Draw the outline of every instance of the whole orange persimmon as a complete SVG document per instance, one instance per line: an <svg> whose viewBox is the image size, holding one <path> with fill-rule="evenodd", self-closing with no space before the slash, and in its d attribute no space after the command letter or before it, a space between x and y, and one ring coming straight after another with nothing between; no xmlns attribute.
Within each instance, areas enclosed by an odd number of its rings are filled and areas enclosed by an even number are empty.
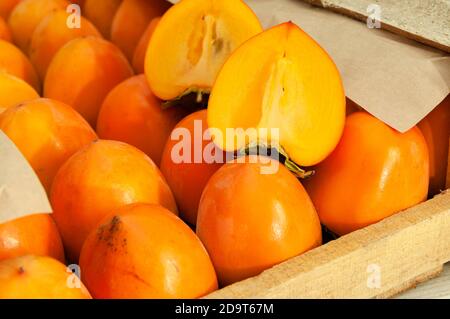
<svg viewBox="0 0 450 319"><path fill-rule="evenodd" d="M0 260L9 259L31 254L35 255L52 257L64 263L64 252L62 242L56 225L52 217L48 214L36 214L34 215L26 216L15 220L0 224Z"/></svg>
<svg viewBox="0 0 450 319"><path fill-rule="evenodd" d="M192 230L177 217L169 211L158 205L136 204L117 209L95 229L90 233L83 246L80 261L84 281L95 298L194 298L201 297L217 289L217 280L213 266L209 257L201 242Z"/></svg>
<svg viewBox="0 0 450 319"><path fill-rule="evenodd" d="M144 75L139 75L126 80L114 88L105 99L101 108L97 122L97 131L100 138L105 139L116 140L128 143L138 148L143 151L159 166L161 158L165 143L169 136L174 126L187 114L187 109L180 107L172 107L164 109L160 100L154 96L149 87Z"/></svg>
<svg viewBox="0 0 450 319"><path fill-rule="evenodd" d="M91 296L85 287L75 276L72 272L67 270L66 266L53 258L40 256L28 255L12 259L5 260L0 262L0 299L91 299Z"/></svg>
<svg viewBox="0 0 450 319"><path fill-rule="evenodd" d="M419 129L415 127L403 134L396 131L366 112L356 112L348 117L343 136L338 146L327 159L317 166L315 175L304 183L306 188L317 210L322 223L332 231L339 235L343 235L377 222L387 217L417 204L426 199L428 189L429 167L429 158L427 146L423 136Z"/></svg>
<svg viewBox="0 0 450 319"><path fill-rule="evenodd" d="M111 25L111 39L124 53L130 61L132 61L134 52L138 43L151 20L156 17L162 15L170 7L170 3L165 0L154 0L150 1L146 0L123 0L117 10Z"/></svg>
<svg viewBox="0 0 450 319"><path fill-rule="evenodd" d="M56 10L65 10L70 3L68 0L23 0L15 6L9 17L8 23L12 32L13 38L14 41L23 52L28 52L31 38L35 29L38 25L47 15Z"/></svg>
<svg viewBox="0 0 450 319"><path fill-rule="evenodd" d="M10 31L8 26L3 18L0 15L0 39L10 42L11 42L12 38L11 31Z"/></svg>
<svg viewBox="0 0 450 319"><path fill-rule="evenodd" d="M38 93L27 83L21 79L14 76L6 72L0 71L0 114L10 107L11 107L23 102L39 98Z"/></svg>
<svg viewBox="0 0 450 319"><path fill-rule="evenodd" d="M45 189L49 193L53 179L59 169L69 157L82 148L98 138L96 134L85 120L74 110L69 106L65 104L54 100L46 99L34 99L9 108L0 115L0 128L16 145L28 161L38 176Z"/></svg>
<svg viewBox="0 0 450 319"><path fill-rule="evenodd" d="M6 19L8 18L10 13L18 3L22 1L23 0L3 0L1 1L0 2L0 16Z"/></svg>
<svg viewBox="0 0 450 319"><path fill-rule="evenodd" d="M207 184L200 201L197 223L197 234L204 244L211 257L221 284L226 285L254 276L275 265L320 245L322 240L320 222L311 200L301 184L289 170L275 160L264 157L249 156L244 158L245 163L241 163L237 160L227 163L213 175Z"/></svg>
<svg viewBox="0 0 450 319"><path fill-rule="evenodd" d="M206 184L210 178L222 165L225 159L225 154L216 147L208 153L212 155L218 154L222 157L221 161L208 163L203 156L206 148L213 143L209 140L203 139L203 135L208 128L207 123L207 110L202 110L194 113L183 119L174 129L173 137L179 137L175 132L181 130L185 130L189 132L190 140L186 141L169 138L164 149L160 166L161 170L173 192L180 210L180 216L191 225L196 225L198 207L201 195ZM187 142L186 152L190 151L191 156L186 161L181 162L177 151L176 144ZM200 129L198 137L196 134L196 124ZM201 160L196 163L196 158ZM196 148L197 143L200 147Z"/></svg>
<svg viewBox="0 0 450 319"><path fill-rule="evenodd" d="M55 178L50 196L51 203L54 210L54 218L60 231L66 251L67 256L70 261L77 261L83 242L91 230L105 217L113 210L125 205L135 203L143 203L160 204L177 214L177 207L171 191L157 167L149 157L133 146L121 142L100 140L91 144L74 155L62 166Z"/></svg>
<svg viewBox="0 0 450 319"><path fill-rule="evenodd" d="M94 128L97 121L98 113L105 98L110 91L117 85L133 75L133 70L125 57L119 49L111 43L98 37L90 36L74 39L61 48L53 58L48 68L44 84L44 96L65 102L75 108Z"/></svg>
<svg viewBox="0 0 450 319"><path fill-rule="evenodd" d="M83 10L83 14L96 26L106 39L110 39L112 21L113 21L115 14L120 5L123 0L86 0L84 6Z"/></svg>
<svg viewBox="0 0 450 319"><path fill-rule="evenodd" d="M145 73L145 59L148 46L152 36L161 18L162 17L157 17L152 19L148 26L146 30L139 41L137 46L134 52L132 63L134 69L136 73L141 74Z"/></svg>
<svg viewBox="0 0 450 319"><path fill-rule="evenodd" d="M41 85L37 74L33 66L26 56L16 47L12 44L6 41L0 39L0 71L8 73L22 79L33 87L38 93L41 92Z"/></svg>
<svg viewBox="0 0 450 319"><path fill-rule="evenodd" d="M446 188L446 179L449 150L450 128L450 94L429 114L417 125L419 127L424 136L428 146L430 158L430 175L429 196L431 197L438 194Z"/></svg>
<svg viewBox="0 0 450 319"><path fill-rule="evenodd" d="M101 37L101 35L90 21L81 16L80 19L80 28L71 28L67 27L67 21L71 13L69 13L65 10L58 10L46 16L37 26L33 33L31 40L28 54L41 79L44 80L48 67L56 53L67 43L76 38L90 36L94 36Z"/></svg>

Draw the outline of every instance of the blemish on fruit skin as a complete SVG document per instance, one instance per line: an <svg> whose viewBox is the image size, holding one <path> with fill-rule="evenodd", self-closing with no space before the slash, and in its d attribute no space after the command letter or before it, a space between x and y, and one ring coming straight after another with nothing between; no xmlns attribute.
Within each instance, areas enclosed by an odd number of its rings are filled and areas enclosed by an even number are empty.
<svg viewBox="0 0 450 319"><path fill-rule="evenodd" d="M127 239L125 238L120 239L118 235L119 231L120 231L122 222L119 216L113 216L109 223L103 225L98 229L97 236L97 240L105 243L108 248L117 253L119 249L126 252L127 243Z"/></svg>
<svg viewBox="0 0 450 319"><path fill-rule="evenodd" d="M21 275L25 274L25 270L21 265L18 269L18 274Z"/></svg>

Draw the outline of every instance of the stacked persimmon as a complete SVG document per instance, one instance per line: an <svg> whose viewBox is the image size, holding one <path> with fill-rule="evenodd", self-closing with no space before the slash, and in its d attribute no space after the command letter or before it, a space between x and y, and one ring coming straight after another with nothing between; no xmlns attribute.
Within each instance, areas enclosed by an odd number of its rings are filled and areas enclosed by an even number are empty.
<svg viewBox="0 0 450 319"><path fill-rule="evenodd" d="M449 104L445 102L421 124L426 139L417 127L402 134L392 129L345 98L341 78L333 61L317 43L293 23L284 23L264 31L256 16L242 0L184 0L173 6L163 0L11 0L0 2L0 128L16 145L35 171L49 196L53 212L39 212L0 224L0 298L194 298L204 296L218 288L254 276L275 265L313 249L322 243L321 223L337 235L343 235L379 221L426 199L431 176L430 196L442 189L447 151L436 140L449 140ZM63 264L79 264L82 283L67 285L73 275ZM303 181L297 177L314 170L316 174ZM81 17L77 8L70 2L81 4Z"/></svg>

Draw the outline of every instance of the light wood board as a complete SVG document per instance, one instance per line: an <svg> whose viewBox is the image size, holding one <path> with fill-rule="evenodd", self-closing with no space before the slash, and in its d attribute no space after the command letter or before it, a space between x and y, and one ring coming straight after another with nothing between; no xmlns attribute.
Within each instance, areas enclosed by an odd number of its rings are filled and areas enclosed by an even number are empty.
<svg viewBox="0 0 450 319"><path fill-rule="evenodd" d="M305 1L346 15L366 22L368 17L375 11L368 9L370 5L378 5L381 10L381 28L445 51L450 53L450 0L410 0L406 1L390 0L303 0Z"/></svg>

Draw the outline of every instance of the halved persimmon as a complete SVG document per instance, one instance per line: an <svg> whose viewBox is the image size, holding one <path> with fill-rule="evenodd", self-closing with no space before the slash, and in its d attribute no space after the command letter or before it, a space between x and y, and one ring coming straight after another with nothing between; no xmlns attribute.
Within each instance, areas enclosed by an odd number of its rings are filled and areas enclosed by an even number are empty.
<svg viewBox="0 0 450 319"><path fill-rule="evenodd" d="M5 72L0 71L0 114L8 108L20 103L23 102L39 98L38 93L27 83L25 81Z"/></svg>
<svg viewBox="0 0 450 319"><path fill-rule="evenodd" d="M426 199L428 190L429 168L429 157L426 142L420 130L416 127L402 134L396 131L366 112L356 112L347 118L343 136L338 146L328 158L316 167L316 174L305 182L305 186L316 208L322 223L336 234L343 235L377 222L398 212L413 206Z"/></svg>
<svg viewBox="0 0 450 319"><path fill-rule="evenodd" d="M160 98L164 100L171 100L192 91L210 91L218 73L225 61L236 48L251 37L261 32L262 28L258 19L248 6L242 0L183 0L170 8L162 17L151 39L147 52L145 65L146 73L152 91Z"/></svg>
<svg viewBox="0 0 450 319"><path fill-rule="evenodd" d="M304 166L314 165L326 158L336 146L342 134L346 111L345 96L339 72L332 60L318 44L295 24L289 22L274 27L254 37L246 42L233 53L220 71L211 93L208 106L208 126L223 132L229 128L277 129L279 134L266 136L256 135L248 139L241 139L238 131L234 139L215 138L216 144L225 150L232 151L246 147L245 143L257 142L261 138L271 145L279 145L295 163Z"/></svg>

